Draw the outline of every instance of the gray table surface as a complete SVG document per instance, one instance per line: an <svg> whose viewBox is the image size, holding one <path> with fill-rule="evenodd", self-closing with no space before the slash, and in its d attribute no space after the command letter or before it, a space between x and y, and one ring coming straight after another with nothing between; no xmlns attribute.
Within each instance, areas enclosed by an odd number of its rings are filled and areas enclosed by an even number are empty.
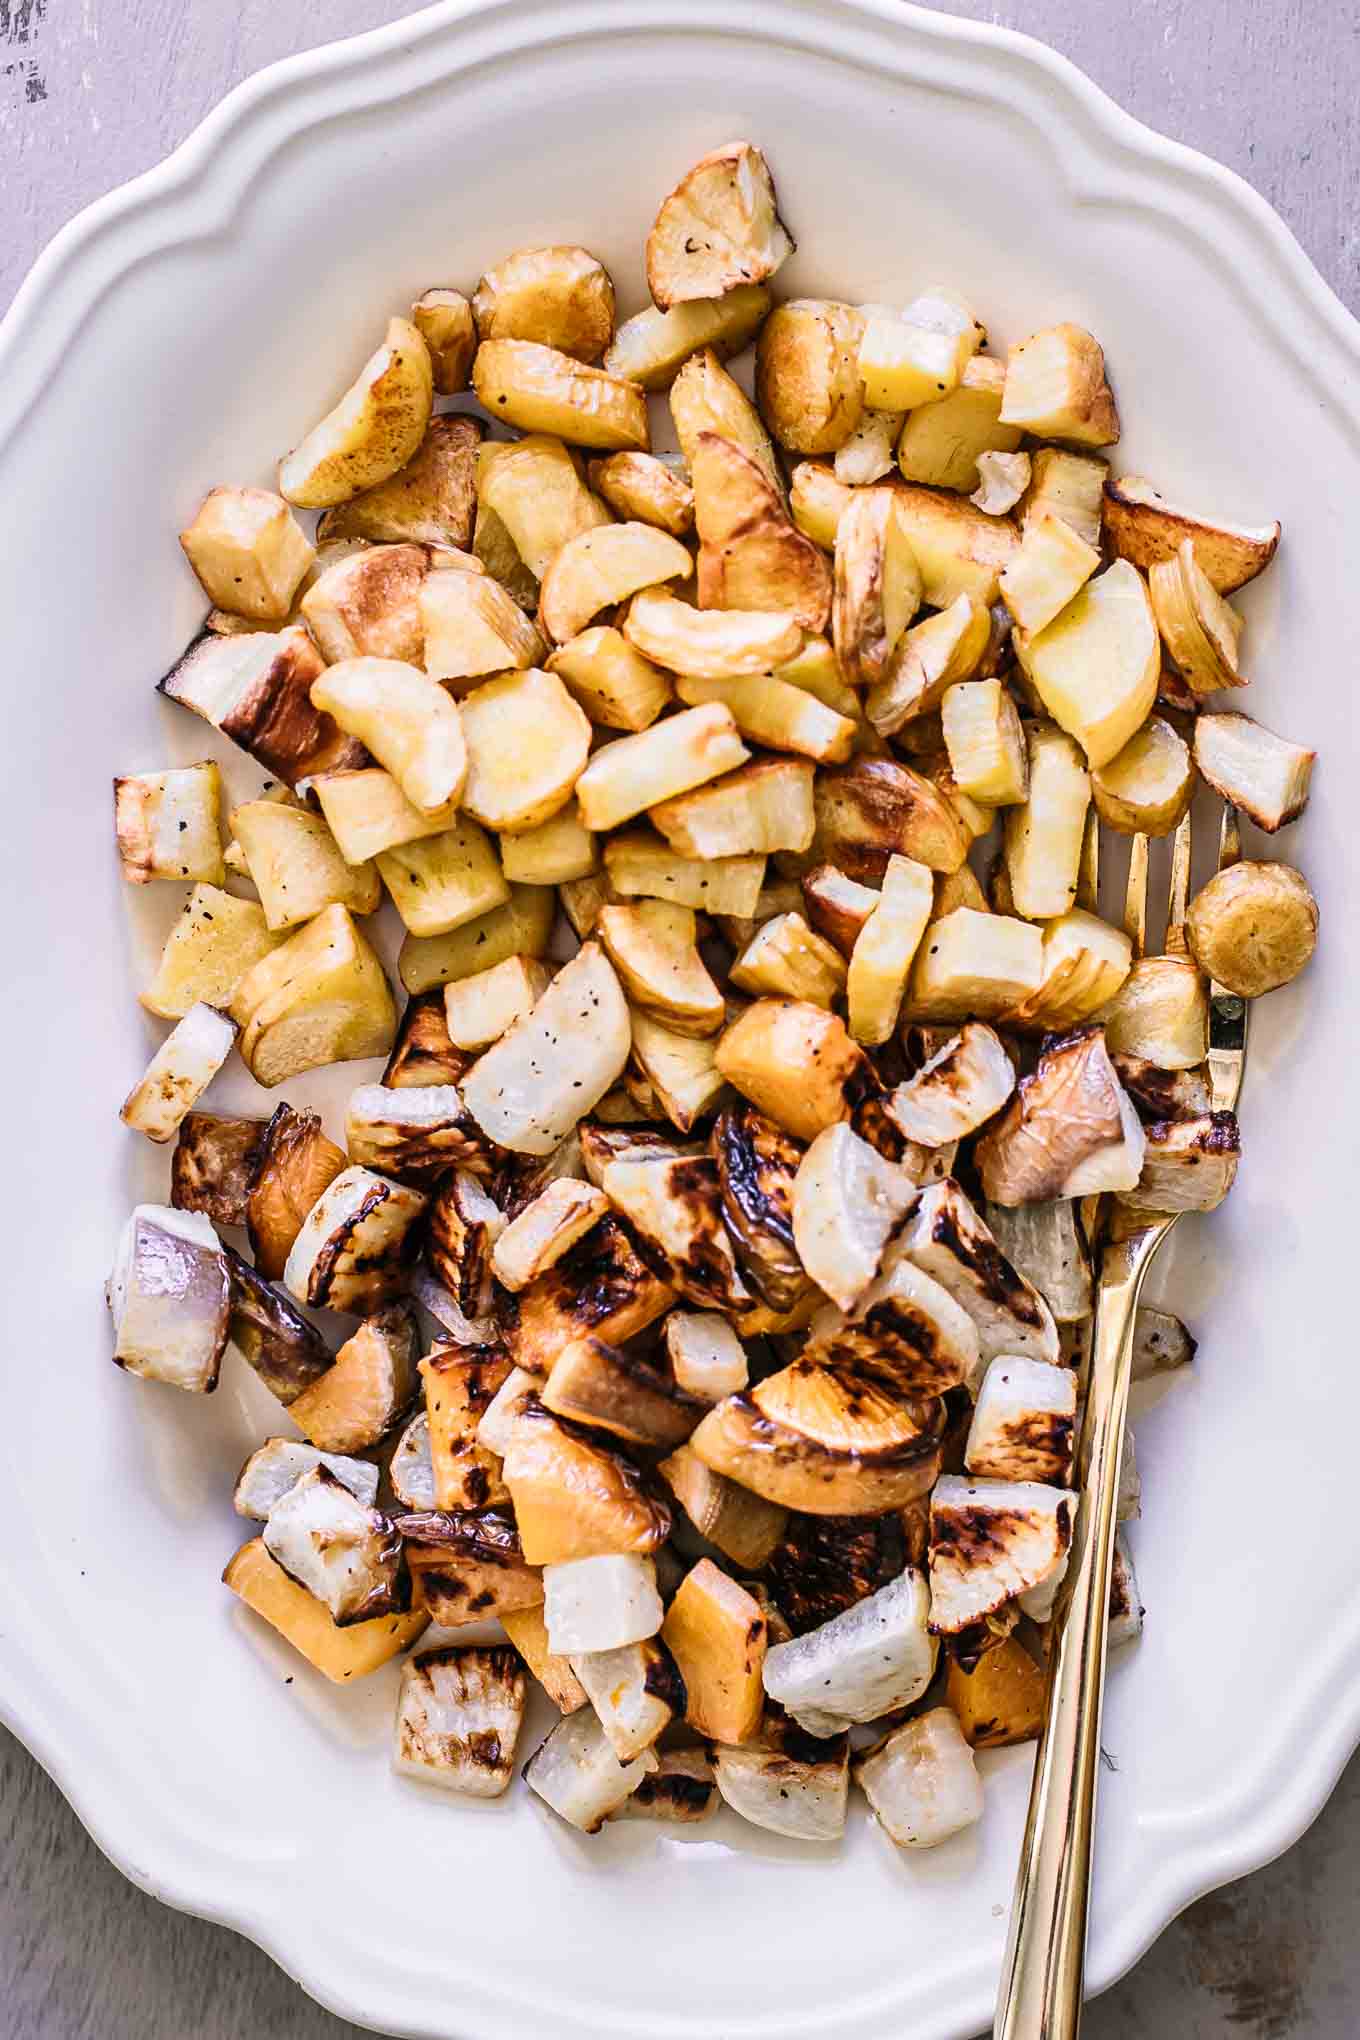
<svg viewBox="0 0 1360 2040"><path fill-rule="evenodd" d="M1360 14L1348 0L1003 0L960 0L942 11L1005 23L1053 43L1142 119L1234 166L1275 204L1342 299L1360 311L1360 235L1354 222L1360 134L1352 109L1360 79ZM241 77L315 42L388 22L414 10L398 0L142 0L0 0L0 171L4 191L0 308L48 236L83 204L161 159ZM338 2040L359 2030L315 2007L259 1950L225 1930L172 1913L132 1888L99 1854L53 1785L13 1739L0 1732L0 2040L268 2040ZM1093 2040L1348 2040L1360 2030L1360 1758L1311 1832L1278 1863L1190 1908L1127 1979L1092 2007L1084 2028Z"/></svg>

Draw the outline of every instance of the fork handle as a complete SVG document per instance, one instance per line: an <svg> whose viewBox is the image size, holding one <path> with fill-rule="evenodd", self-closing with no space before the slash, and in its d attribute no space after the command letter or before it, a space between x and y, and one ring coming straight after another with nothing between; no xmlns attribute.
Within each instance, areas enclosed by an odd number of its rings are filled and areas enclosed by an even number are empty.
<svg viewBox="0 0 1360 2040"><path fill-rule="evenodd" d="M1106 1248L1098 1288L1078 1488L1084 1498L1077 1514L1069 1572L1054 1614L1054 1641L1044 1726L1040 1737L995 2017L994 2040L1076 2040L1081 2014L1108 1611L1119 1471L1131 1369L1132 1326L1142 1281L1165 1228L1158 1227Z"/></svg>

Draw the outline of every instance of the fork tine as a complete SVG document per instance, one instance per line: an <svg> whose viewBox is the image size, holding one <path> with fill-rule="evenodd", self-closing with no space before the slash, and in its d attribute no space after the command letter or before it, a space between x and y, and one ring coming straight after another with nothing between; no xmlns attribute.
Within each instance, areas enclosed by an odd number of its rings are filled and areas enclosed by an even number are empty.
<svg viewBox="0 0 1360 2040"><path fill-rule="evenodd" d="M1142 958L1146 948L1149 837L1140 832L1132 837L1124 916L1124 928L1132 942L1134 958Z"/></svg>
<svg viewBox="0 0 1360 2040"><path fill-rule="evenodd" d="M1208 1062L1214 1111L1235 1111L1242 1088L1251 1004L1215 981L1211 981ZM1221 824L1218 869L1223 870L1240 860L1241 848L1237 812L1231 803L1225 803Z"/></svg>
<svg viewBox="0 0 1360 2040"><path fill-rule="evenodd" d="M1221 825L1218 864L1220 870L1225 869L1239 861L1241 857L1240 833L1236 808L1231 803L1225 802Z"/></svg>
<svg viewBox="0 0 1360 2040"><path fill-rule="evenodd" d="M1098 912L1099 864L1099 814L1093 806L1088 809L1079 865L1075 905L1080 909L1093 913Z"/></svg>
<svg viewBox="0 0 1360 2040"><path fill-rule="evenodd" d="M1175 830L1172 847L1167 926L1164 947L1167 954L1184 954L1186 950L1184 924L1189 895L1193 844L1192 812L1188 810Z"/></svg>

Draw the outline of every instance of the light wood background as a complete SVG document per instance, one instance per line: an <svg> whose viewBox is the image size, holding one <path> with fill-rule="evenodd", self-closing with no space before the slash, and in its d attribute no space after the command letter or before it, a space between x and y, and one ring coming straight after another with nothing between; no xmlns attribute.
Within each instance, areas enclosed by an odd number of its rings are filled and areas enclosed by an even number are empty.
<svg viewBox="0 0 1360 2040"><path fill-rule="evenodd" d="M1343 300L1360 311L1360 239L1355 202L1360 164L1360 10L1349 0L979 0L958 0L943 11L1002 22L1055 44L1144 121L1234 166L1275 204ZM159 161L240 78L279 57L413 12L399 0L126 0L0 0L0 308L49 234L87 201ZM0 1730L0 2040L341 2040L360 2031L314 2006L261 1952L229 1932L173 1913L133 1889L98 1853L52 1784L18 1745ZM1279 1863L1189 1909L1127 1980L1090 2009L1089 2040L1348 2040L1360 2032L1360 1762L1354 1763L1313 1831Z"/></svg>

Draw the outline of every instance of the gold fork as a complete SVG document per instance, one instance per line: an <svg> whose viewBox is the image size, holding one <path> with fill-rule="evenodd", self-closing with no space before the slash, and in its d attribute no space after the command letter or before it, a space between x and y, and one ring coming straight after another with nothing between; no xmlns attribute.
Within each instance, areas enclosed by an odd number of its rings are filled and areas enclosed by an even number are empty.
<svg viewBox="0 0 1360 2040"><path fill-rule="evenodd" d="M995 2016L994 2040L1074 2040L1081 2016L1111 1572L1119 1475L1129 1389L1134 1315L1147 1270L1179 1214L1144 1219L1102 1248L1076 1486L1081 1496L1068 1574L1055 1608L1045 1723L1040 1736ZM1249 1010L1246 1002L1215 983L1210 988L1209 1070L1213 1110L1234 1110L1242 1084ZM1183 929L1191 872L1192 823L1188 813L1173 838L1166 949L1184 951ZM1137 956L1144 954L1147 924L1148 838L1132 840L1125 920ZM1079 903L1094 908L1099 836L1091 815L1083 855ZM1219 869L1239 860L1240 846L1235 810L1226 807L1220 831Z"/></svg>

